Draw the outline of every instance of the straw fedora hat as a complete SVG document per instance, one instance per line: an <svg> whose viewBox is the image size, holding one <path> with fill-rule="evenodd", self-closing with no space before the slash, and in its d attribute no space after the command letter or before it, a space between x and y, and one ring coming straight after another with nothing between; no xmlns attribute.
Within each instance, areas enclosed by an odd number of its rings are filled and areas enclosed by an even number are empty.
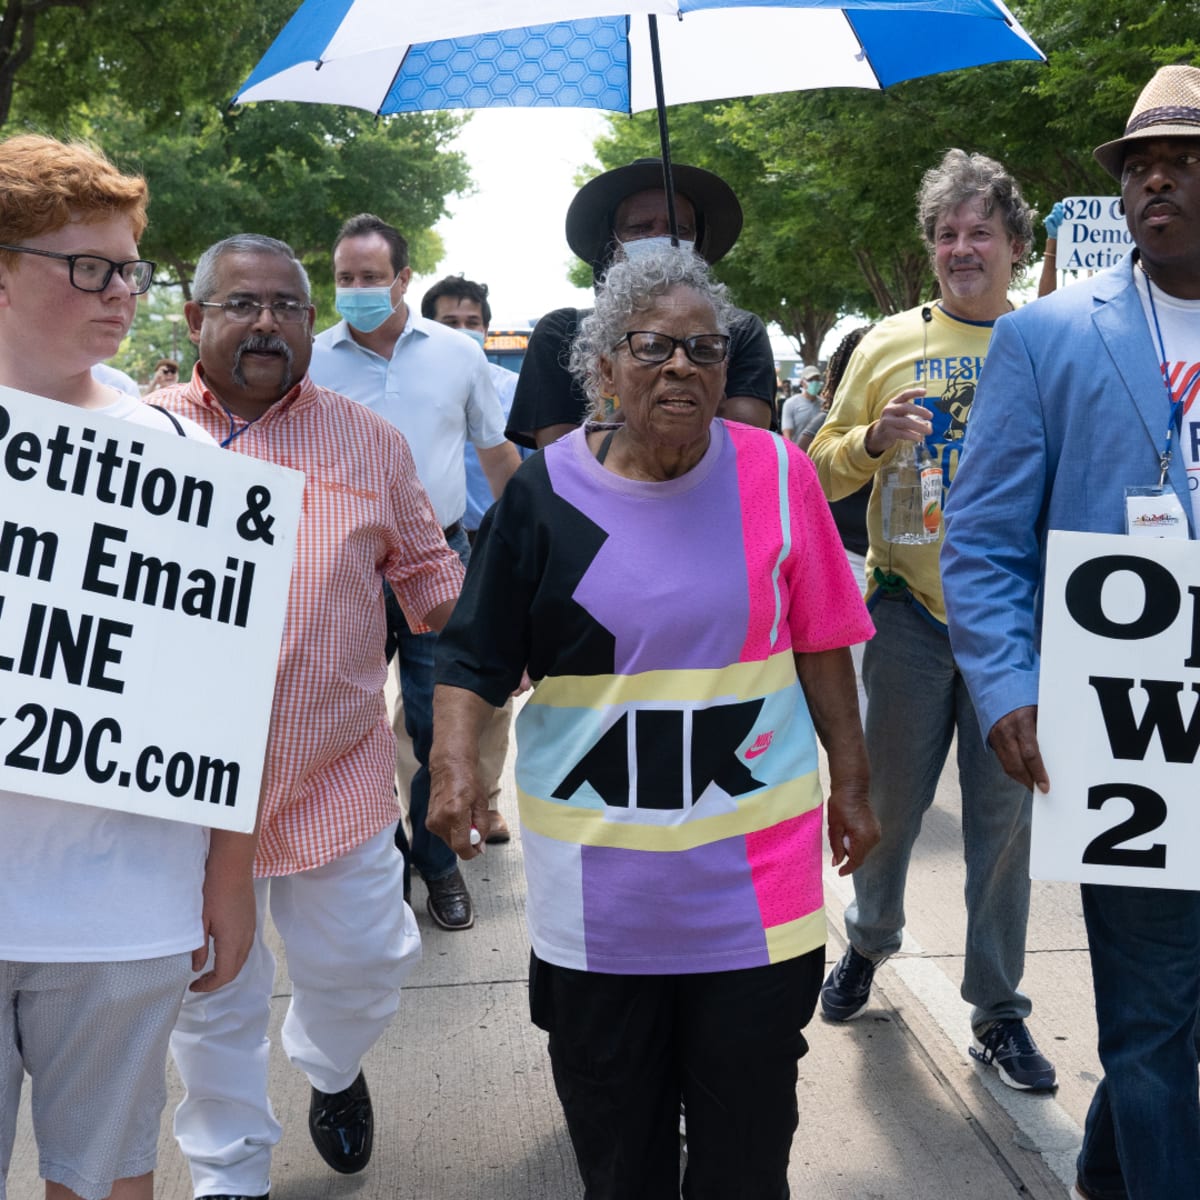
<svg viewBox="0 0 1200 1200"><path fill-rule="evenodd" d="M1100 145L1093 152L1094 157L1107 172L1120 181L1125 153L1130 142L1157 138L1184 137L1200 139L1200 68L1174 64L1158 70L1139 95L1131 114L1123 137Z"/></svg>
<svg viewBox="0 0 1200 1200"><path fill-rule="evenodd" d="M603 267L610 246L616 209L623 200L641 191L663 189L662 160L657 158L644 158L608 171L592 179L579 190L569 207L566 217L566 236L569 246L580 258L596 267ZM673 163L672 170L676 194L688 198L696 212L698 228L696 250L709 264L715 263L732 248L741 230L743 217L741 206L729 185L714 173L692 166Z"/></svg>

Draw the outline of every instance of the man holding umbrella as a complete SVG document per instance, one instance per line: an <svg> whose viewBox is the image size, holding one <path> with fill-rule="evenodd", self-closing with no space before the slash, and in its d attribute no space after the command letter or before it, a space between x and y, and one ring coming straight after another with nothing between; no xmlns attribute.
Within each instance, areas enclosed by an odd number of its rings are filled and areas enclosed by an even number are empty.
<svg viewBox="0 0 1200 1200"><path fill-rule="evenodd" d="M566 238L573 252L590 264L598 283L612 262L669 242L671 232L661 159L646 158L603 173L582 187L566 212ZM579 323L589 311L563 307L546 315L538 323L529 343L506 431L508 437L519 445L541 448L582 423L588 402L566 368ZM672 163L678 238L711 264L720 260L734 246L742 226L742 210L734 192L719 176L700 168ZM759 317L737 309L731 330L726 391L718 415L765 428L774 424L775 365L767 331Z"/></svg>

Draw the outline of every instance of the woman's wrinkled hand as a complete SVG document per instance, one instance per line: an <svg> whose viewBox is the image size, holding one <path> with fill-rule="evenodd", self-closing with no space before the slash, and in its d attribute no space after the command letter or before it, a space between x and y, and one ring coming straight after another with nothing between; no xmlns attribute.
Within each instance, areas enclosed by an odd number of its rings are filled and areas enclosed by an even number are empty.
<svg viewBox="0 0 1200 1200"><path fill-rule="evenodd" d="M491 823L486 794L479 777L478 764L458 760L431 762L430 798L426 826L429 831L439 837L463 860L469 860L482 854ZM477 830L479 836L473 844L471 836L472 829Z"/></svg>

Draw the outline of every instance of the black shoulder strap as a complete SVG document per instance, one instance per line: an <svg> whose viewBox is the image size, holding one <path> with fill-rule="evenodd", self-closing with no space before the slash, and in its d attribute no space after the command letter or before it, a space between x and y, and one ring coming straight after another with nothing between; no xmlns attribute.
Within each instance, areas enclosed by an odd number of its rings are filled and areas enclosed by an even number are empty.
<svg viewBox="0 0 1200 1200"><path fill-rule="evenodd" d="M608 432L602 442L596 455L597 462L602 465L607 457L617 430L613 429Z"/></svg>
<svg viewBox="0 0 1200 1200"><path fill-rule="evenodd" d="M154 408L164 414L174 427L178 435L182 436L186 436L184 428L174 414L162 406L151 402L147 402L150 407Z"/></svg>

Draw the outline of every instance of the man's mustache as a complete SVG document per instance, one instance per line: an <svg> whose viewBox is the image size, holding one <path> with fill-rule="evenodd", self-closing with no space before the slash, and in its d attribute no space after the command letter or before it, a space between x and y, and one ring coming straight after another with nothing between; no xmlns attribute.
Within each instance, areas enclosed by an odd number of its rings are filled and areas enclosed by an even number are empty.
<svg viewBox="0 0 1200 1200"><path fill-rule="evenodd" d="M246 381L242 366L243 356L248 353L277 353L283 358L285 366L284 375L281 381L281 394L287 391L292 381L293 353L286 340L277 334L254 333L250 335L241 342L235 352L232 370L232 377L239 386L246 387Z"/></svg>

